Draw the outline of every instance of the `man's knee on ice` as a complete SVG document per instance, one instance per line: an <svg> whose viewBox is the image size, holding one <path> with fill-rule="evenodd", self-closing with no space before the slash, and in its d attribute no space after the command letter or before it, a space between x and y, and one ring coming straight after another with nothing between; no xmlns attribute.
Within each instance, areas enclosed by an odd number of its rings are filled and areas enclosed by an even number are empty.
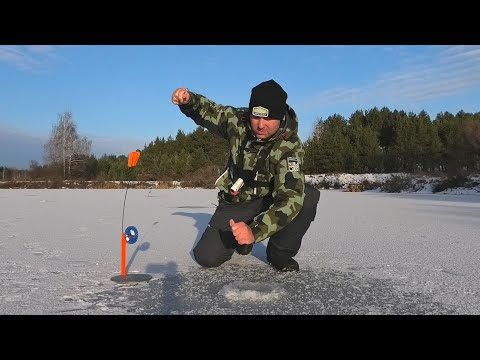
<svg viewBox="0 0 480 360"><path fill-rule="evenodd" d="M203 253L199 251L195 248L193 251L194 257L197 263L202 266L207 268L216 267L220 266L223 262L216 259L210 255Z"/></svg>

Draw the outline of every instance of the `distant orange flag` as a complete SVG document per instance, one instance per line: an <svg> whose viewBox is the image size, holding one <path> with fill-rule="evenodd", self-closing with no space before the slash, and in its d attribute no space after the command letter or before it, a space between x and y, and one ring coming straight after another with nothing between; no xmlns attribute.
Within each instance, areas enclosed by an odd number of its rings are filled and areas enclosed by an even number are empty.
<svg viewBox="0 0 480 360"><path fill-rule="evenodd" d="M136 166L140 156L140 152L139 151L129 152L128 163L128 167L132 167Z"/></svg>

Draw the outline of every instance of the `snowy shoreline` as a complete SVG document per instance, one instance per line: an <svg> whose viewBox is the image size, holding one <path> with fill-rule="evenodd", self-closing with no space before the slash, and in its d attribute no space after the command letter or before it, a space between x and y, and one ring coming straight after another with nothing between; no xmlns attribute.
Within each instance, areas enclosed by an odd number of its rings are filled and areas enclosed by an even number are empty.
<svg viewBox="0 0 480 360"><path fill-rule="evenodd" d="M464 186L452 186L446 182L448 181L447 176L439 176L421 175L405 173L385 173L377 174L373 173L361 174L354 174L338 173L336 174L327 174L305 175L306 182L307 182L322 190L329 189L333 189L346 190L351 184L360 184L365 186L364 191L375 192L426 193L430 194L434 193L460 195L464 194L471 195L480 195L480 175L471 175L465 177ZM123 189L127 187L141 189L189 189L195 187L185 186L185 182L179 181L91 181L67 180L61 184L50 181L0 181L0 188L8 189ZM392 191L384 185L396 179L404 182L403 189L396 191ZM443 183L446 184L439 190L434 188ZM213 184L209 189L214 189Z"/></svg>

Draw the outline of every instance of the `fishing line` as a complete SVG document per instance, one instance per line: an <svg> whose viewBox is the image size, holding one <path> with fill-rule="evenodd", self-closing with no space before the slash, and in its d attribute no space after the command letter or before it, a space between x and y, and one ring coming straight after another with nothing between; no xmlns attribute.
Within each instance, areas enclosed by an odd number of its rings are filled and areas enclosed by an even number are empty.
<svg viewBox="0 0 480 360"><path fill-rule="evenodd" d="M126 192L125 193L123 205L122 217L121 228L122 233L124 230L124 220L125 208L126 200L127 196L128 188L129 183L127 182Z"/></svg>

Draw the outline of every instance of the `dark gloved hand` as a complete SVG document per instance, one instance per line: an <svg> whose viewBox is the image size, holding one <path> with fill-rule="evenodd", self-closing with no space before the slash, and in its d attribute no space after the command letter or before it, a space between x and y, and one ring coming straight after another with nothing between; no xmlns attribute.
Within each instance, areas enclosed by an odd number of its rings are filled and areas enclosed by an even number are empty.
<svg viewBox="0 0 480 360"><path fill-rule="evenodd" d="M237 249L236 249L239 254L243 255L247 255L252 251L253 247L253 243L251 244L247 244L241 245L237 244Z"/></svg>

